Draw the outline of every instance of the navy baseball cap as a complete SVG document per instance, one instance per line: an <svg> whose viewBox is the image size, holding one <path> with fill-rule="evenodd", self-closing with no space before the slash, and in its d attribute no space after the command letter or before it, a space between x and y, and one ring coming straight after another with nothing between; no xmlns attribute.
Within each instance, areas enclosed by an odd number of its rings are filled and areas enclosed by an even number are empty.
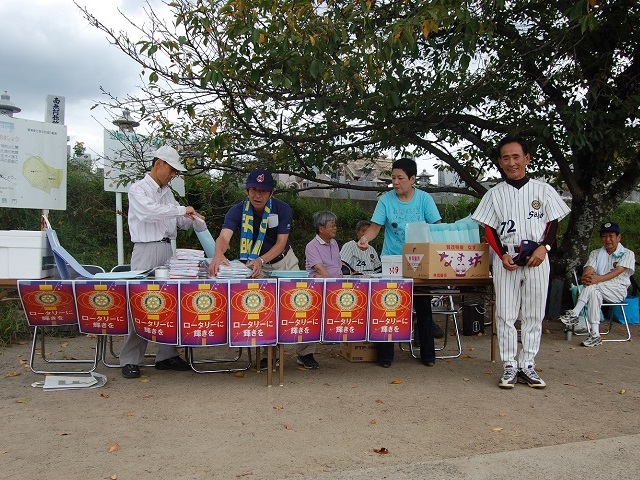
<svg viewBox="0 0 640 480"><path fill-rule="evenodd" d="M251 172L248 177L246 181L246 188L257 188L262 189L266 191L273 191L274 187L274 180L270 172L266 169L256 169Z"/></svg>
<svg viewBox="0 0 640 480"><path fill-rule="evenodd" d="M606 222L601 226L600 231L600 235L604 234L602 233L610 232L614 233L618 235L621 233L620 228L618 224L613 222Z"/></svg>
<svg viewBox="0 0 640 480"><path fill-rule="evenodd" d="M525 266L533 252L539 247L539 243L529 240L523 240L520 244L518 253L513 259L515 264L519 266Z"/></svg>

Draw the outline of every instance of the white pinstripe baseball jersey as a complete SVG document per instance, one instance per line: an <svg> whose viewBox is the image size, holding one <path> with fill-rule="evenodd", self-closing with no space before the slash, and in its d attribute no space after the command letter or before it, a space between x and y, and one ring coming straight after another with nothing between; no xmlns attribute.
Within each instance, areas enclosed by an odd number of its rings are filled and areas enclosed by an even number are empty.
<svg viewBox="0 0 640 480"><path fill-rule="evenodd" d="M354 271L360 273L372 273L381 272L382 264L376 250L371 246L365 251L358 248L355 240L351 240L343 245L340 251L340 255L342 260L351 266Z"/></svg>
<svg viewBox="0 0 640 480"><path fill-rule="evenodd" d="M563 218L570 213L570 209L555 190L548 184L535 180L529 180L525 185L518 189L505 182L501 182L489 190L483 197L472 217L476 222L495 228L501 240L504 245L519 245L522 240L532 240L541 243L548 222Z"/></svg>

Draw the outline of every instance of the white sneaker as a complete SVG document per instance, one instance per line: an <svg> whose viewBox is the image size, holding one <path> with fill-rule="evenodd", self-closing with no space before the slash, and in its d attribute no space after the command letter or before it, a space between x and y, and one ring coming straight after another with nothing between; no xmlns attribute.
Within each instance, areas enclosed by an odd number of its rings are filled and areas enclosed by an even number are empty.
<svg viewBox="0 0 640 480"><path fill-rule="evenodd" d="M579 345L586 347L592 347L597 346L602 344L602 340L600 335L597 335L591 334Z"/></svg>
<svg viewBox="0 0 640 480"><path fill-rule="evenodd" d="M510 389L514 387L517 381L517 376L518 372L516 368L511 365L505 365L503 374L498 384L499 387L505 389Z"/></svg>
<svg viewBox="0 0 640 480"><path fill-rule="evenodd" d="M565 314L561 315L559 318L560 321L566 325L577 325L579 322L578 316L572 311L574 310L566 310Z"/></svg>

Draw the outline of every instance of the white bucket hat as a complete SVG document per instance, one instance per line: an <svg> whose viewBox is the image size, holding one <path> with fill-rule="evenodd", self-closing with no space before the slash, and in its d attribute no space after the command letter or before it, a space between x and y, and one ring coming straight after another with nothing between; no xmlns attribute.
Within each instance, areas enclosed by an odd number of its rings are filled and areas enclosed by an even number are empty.
<svg viewBox="0 0 640 480"><path fill-rule="evenodd" d="M185 172L186 169L181 162L178 153L172 146L165 145L157 149L153 156L162 160L178 171Z"/></svg>

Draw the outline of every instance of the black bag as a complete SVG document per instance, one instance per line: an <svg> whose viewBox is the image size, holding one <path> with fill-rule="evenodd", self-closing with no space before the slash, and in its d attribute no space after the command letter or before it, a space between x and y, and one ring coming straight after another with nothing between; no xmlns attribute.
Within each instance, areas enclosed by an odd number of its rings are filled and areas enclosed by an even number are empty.
<svg viewBox="0 0 640 480"><path fill-rule="evenodd" d="M462 305L463 327L463 335L468 336L484 334L484 324L485 308L483 304L477 303L471 303Z"/></svg>

